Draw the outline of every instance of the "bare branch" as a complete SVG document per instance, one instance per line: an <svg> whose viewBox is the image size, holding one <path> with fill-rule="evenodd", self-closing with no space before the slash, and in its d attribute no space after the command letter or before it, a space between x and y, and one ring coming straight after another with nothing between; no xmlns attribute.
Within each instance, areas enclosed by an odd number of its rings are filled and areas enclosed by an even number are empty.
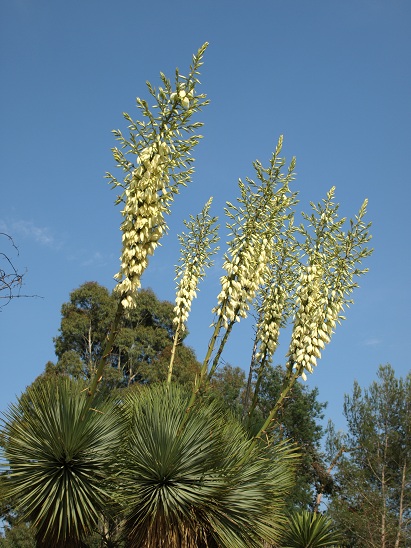
<svg viewBox="0 0 411 548"><path fill-rule="evenodd" d="M21 293L21 289L23 284L23 278L26 273L26 271L22 273L17 270L10 255L4 252L0 252L0 310L9 303L12 299L26 297L39 297L36 295L26 295ZM17 246L16 246L12 237L6 233L0 232L0 236L6 238L13 249L13 251L18 257L19 253Z"/></svg>

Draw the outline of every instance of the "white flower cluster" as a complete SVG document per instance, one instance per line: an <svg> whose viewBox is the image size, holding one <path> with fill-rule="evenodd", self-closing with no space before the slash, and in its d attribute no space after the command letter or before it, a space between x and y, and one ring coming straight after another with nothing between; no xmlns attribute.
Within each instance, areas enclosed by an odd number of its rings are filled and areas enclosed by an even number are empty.
<svg viewBox="0 0 411 548"><path fill-rule="evenodd" d="M122 304L124 308L135 308L136 293L141 284L140 279L148 264L148 256L153 253L166 229L164 214L167 208L167 186L169 178L167 168L169 161L169 148L166 143L158 141L143 150L139 157L139 166L133 173L133 177L128 189L125 191L126 203L122 213L124 220L121 225L122 235L121 269L114 277L119 281L115 291L122 296Z"/></svg>
<svg viewBox="0 0 411 548"><path fill-rule="evenodd" d="M179 101L184 109L188 109L190 106L190 102L193 98L193 91L189 91L188 93L181 87L179 91L175 92L170 95L170 99L175 102Z"/></svg>
<svg viewBox="0 0 411 548"><path fill-rule="evenodd" d="M328 290L322 279L322 271L318 266L312 265L307 267L301 278L297 298L298 309L296 314L290 347L288 354L287 368L298 372L305 381L307 379L305 372L313 373L313 367L317 365L317 359L321 358L321 351L329 342L339 316L341 306L338 301L328 298Z"/></svg>
<svg viewBox="0 0 411 548"><path fill-rule="evenodd" d="M273 356L278 345L278 341L281 324L285 298L285 291L279 286L271 289L269 293L265 297L262 302L259 312L260 321L257 326L257 338L259 342L259 349L255 356L256 362L265 356L269 358Z"/></svg>
<svg viewBox="0 0 411 548"><path fill-rule="evenodd" d="M250 307L250 303L254 300L258 287L263 283L266 270L269 253L268 247L269 245L268 241L265 237L262 241L258 242L251 239L246 247L242 249L237 253L232 253L232 257L230 260L227 255L223 267L228 273L220 278L222 289L217 298L219 303L213 310L218 316L222 317L224 328L227 329L229 323L245 318Z"/></svg>
<svg viewBox="0 0 411 548"><path fill-rule="evenodd" d="M193 269L187 269L182 277L179 281L174 310L175 317L174 317L173 321L183 332L185 329L185 322L187 321L193 300L197 295L196 291L199 280Z"/></svg>

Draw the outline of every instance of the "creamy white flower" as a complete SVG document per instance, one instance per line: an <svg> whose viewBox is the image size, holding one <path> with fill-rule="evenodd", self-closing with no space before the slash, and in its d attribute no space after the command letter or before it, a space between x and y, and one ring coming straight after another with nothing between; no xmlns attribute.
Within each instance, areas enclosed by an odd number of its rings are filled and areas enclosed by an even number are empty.
<svg viewBox="0 0 411 548"><path fill-rule="evenodd" d="M271 359L278 345L278 341L281 324L282 314L285 298L285 294L281 287L275 287L266 295L261 304L259 315L260 320L257 326L257 339L259 342L259 349L255 356L256 362L264 357Z"/></svg>
<svg viewBox="0 0 411 548"><path fill-rule="evenodd" d="M332 299L332 293L328 289L323 279L322 271L317 265L312 265L303 269L297 296L298 309L295 316L294 327L288 355L287 367L297 371L304 379L305 371L311 373L317 364L317 359L321 359L321 351L330 340L331 335L336 324L341 307L340 302Z"/></svg>
<svg viewBox="0 0 411 548"><path fill-rule="evenodd" d="M185 322L188 318L193 299L196 297L196 291L198 283L198 278L191 268L186 270L178 285L178 289L175 302L174 313L175 315L173 321L183 332L185 329Z"/></svg>
<svg viewBox="0 0 411 548"><path fill-rule="evenodd" d="M115 276L119 282L115 289L118 294L123 296L122 303L124 308L134 308L136 294L141 285L140 279L142 274L148 265L148 257L153 253L166 229L164 214L167 209L167 198L165 190L168 181L167 168L167 157L169 149L166 143L157 142L143 150L139 157L140 166L133 173L133 177L129 187L126 192L126 203L122 213L124 220L121 226L122 234L122 242L121 269Z"/></svg>
<svg viewBox="0 0 411 548"><path fill-rule="evenodd" d="M226 255L223 267L226 271L227 275L221 277L222 290L218 296L218 305L212 310L220 316L223 315L224 321L224 326L227 330L229 323L236 321L240 318L245 318L252 302L255 298L258 287L263 283L267 264L268 241L264 239L258 242L250 238L243 249L237 254L232 253L231 259Z"/></svg>

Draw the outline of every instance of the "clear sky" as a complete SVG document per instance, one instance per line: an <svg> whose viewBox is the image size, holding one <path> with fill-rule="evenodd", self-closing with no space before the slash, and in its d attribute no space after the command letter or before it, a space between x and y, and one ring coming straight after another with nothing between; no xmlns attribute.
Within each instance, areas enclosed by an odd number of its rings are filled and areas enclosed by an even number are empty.
<svg viewBox="0 0 411 548"><path fill-rule="evenodd" d="M354 215L365 197L369 198L369 218L372 222L374 254L367 264L370 269L354 296L355 302L308 383L319 388L321 401L329 401L327 416L343 428L342 409L344 393L350 392L355 378L365 387L374 379L379 364L390 363L401 377L410 371L410 217L411 71L411 3L407 0L232 0L156 2L93 0L3 0L0 4L0 146L1 168L0 230L11 234L20 250L18 258L2 239L0 251L9 252L21 270L27 269L23 291L43 298L13 300L0 314L0 411L43 371L46 361L55 359L52 339L58 332L61 305L82 282L93 280L112 288L120 251L120 212L113 204L115 196L104 179L105 172L114 169L110 149L115 144L110 130L127 127L122 118L123 110L136 117L135 96L146 97L145 80L157 84L160 70L172 77L177 65L184 75L194 52L206 41L210 42L202 72L202 89L212 101L202 115L204 139L196 150L196 172L193 183L176 200L169 233L144 276L144 286L153 288L161 299L174 300L174 265L178 260L177 234L189 213L197 213L210 196L214 196L213 211L224 227L223 208L226 200L235 201L238 177L252 176L252 160L267 162L280 134L284 134L284 156L297 156L295 189L300 189L301 210L308 210L310 200L318 202L334 184L343 215ZM202 286L188 325L191 333L188 340L201 360L207 345L220 272L216 267ZM224 361L247 369L251 351L252 323L239 324L224 355ZM282 362L288 341L284 341L276 362Z"/></svg>

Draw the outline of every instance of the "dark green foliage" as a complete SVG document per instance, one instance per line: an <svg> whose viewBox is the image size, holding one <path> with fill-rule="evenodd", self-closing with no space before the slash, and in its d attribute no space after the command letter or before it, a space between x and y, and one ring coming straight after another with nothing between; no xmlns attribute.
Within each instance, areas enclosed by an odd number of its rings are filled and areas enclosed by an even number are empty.
<svg viewBox="0 0 411 548"><path fill-rule="evenodd" d="M107 391L128 386L136 382L141 383L160 381L166 379L174 333L172 303L158 300L151 289L146 289L139 292L136 310L132 310L128 318L123 318L109 360L100 389ZM62 318L59 336L54 339L58 360L55 365L50 362L46 367L45 374L66 374L75 378L89 379L94 372L115 314L117 303L116 297L109 293L107 289L94 282L87 282L70 294L70 301L62 305ZM183 383L191 382L198 370L199 365L192 350L181 343L177 348L174 369L174 378Z"/></svg>
<svg viewBox="0 0 411 548"><path fill-rule="evenodd" d="M318 389L309 390L307 386L301 383L296 383L280 411L278 421L276 425L275 434L277 440L291 440L297 444L300 449L301 455L296 484L287 499L288 510L313 507L317 490L325 487L324 491L327 495L332 490L332 481L330 475L326 473L326 468L320 448L323 431L320 421L323 417L323 411L326 405L317 401ZM246 386L244 373L241 369L226 365L216 373L211 385L213 394L222 400L226 406L238 416L243 415L243 405ZM268 366L261 383L258 403L250 429L251 433L258 430L262 421L268 414L278 399L285 374L281 367Z"/></svg>
<svg viewBox="0 0 411 548"><path fill-rule="evenodd" d="M16 523L9 527L5 527L4 532L4 537L0 538L0 548L36 548L35 533L31 527L24 523Z"/></svg>
<svg viewBox="0 0 411 548"><path fill-rule="evenodd" d="M217 369L211 381L211 389L213 396L221 400L225 407L231 410L236 416L241 417L243 406L243 394L245 386L245 373L241 368L228 365L224 365L221 369Z"/></svg>
<svg viewBox="0 0 411 548"><path fill-rule="evenodd" d="M89 374L101 354L102 344L115 315L115 301L110 295L108 290L95 282L87 282L71 293L69 302L63 304L61 310L62 318L59 337L54 338L56 354L60 360L68 350L75 352L82 361L85 374Z"/></svg>
<svg viewBox="0 0 411 548"><path fill-rule="evenodd" d="M323 429L320 422L323 418L323 412L327 404L318 402L318 388L310 390L303 382L299 382L294 385L278 415L276 432L280 439L290 439L296 443L301 451L301 463L298 470L297 481L292 495L289 499L289 509L296 508L304 509L312 506L315 498L315 493L324 483L327 485L326 494L328 494L331 487L326 476L326 467L321 451L320 444L323 434ZM263 377L260 388L257 411L257 416L266 417L272 408L278 400L285 373L280 366L275 367L269 366Z"/></svg>

